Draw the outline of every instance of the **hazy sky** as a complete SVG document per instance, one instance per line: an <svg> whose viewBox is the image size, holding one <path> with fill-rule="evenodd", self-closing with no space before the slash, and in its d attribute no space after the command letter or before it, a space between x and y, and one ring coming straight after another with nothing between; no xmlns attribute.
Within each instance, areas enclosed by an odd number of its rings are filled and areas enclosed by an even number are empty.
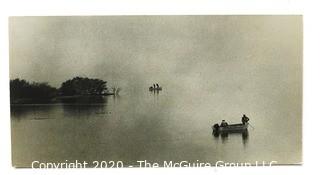
<svg viewBox="0 0 320 175"><path fill-rule="evenodd" d="M106 80L109 84L124 87L144 88L155 82L169 86L176 87L181 86L195 89L212 88L212 89L230 87L230 92L235 88L243 88L242 85L254 85L261 82L286 86L296 83L298 92L300 87L302 70L302 16L296 16L106 16L98 17L10 17L10 78L21 78L31 81L48 82L51 86L59 87L62 82L75 76L86 76L92 78L100 78Z"/></svg>

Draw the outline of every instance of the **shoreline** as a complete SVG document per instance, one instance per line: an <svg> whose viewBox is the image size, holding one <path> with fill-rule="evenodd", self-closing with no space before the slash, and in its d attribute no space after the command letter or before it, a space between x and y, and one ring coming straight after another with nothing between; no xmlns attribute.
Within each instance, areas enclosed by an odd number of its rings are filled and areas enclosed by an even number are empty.
<svg viewBox="0 0 320 175"><path fill-rule="evenodd" d="M65 96L58 96L48 99L44 99L28 98L10 99L10 105L33 104L49 104L64 103L68 103L95 102L104 102L103 99L104 97L116 95L113 93L106 93L108 94L94 95L83 95Z"/></svg>

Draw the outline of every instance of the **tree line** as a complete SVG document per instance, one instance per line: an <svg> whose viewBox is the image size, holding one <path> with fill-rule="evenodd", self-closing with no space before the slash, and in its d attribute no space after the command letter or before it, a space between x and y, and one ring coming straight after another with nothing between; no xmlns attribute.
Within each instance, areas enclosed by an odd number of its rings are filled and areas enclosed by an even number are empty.
<svg viewBox="0 0 320 175"><path fill-rule="evenodd" d="M73 96L96 95L105 95L108 93L107 82L99 79L95 79L84 77L74 77L74 78L64 81L59 88L52 87L47 83L29 82L23 79L16 79L10 80L10 94L11 102L15 103L19 103L19 101L24 101L28 100L39 102L46 102L56 97L63 96Z"/></svg>

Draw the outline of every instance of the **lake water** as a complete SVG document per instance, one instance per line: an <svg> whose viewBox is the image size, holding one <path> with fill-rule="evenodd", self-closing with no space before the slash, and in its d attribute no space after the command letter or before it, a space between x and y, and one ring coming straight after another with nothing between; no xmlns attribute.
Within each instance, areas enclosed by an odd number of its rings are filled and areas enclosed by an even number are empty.
<svg viewBox="0 0 320 175"><path fill-rule="evenodd" d="M244 92L237 96L227 96L231 92L221 93L204 93L192 94L185 91L179 91L164 87L164 90L157 93L150 92L145 89L132 93L124 91L119 97L107 96L104 103L78 104L67 104L19 105L11 106L12 150L13 167L30 167L32 161L36 160L44 162L61 162L78 160L83 161L106 160L123 161L125 166L132 165L137 165L137 160L147 160L151 162L173 161L208 162L213 164L217 161L234 162L276 161L280 164L300 163L302 159L302 137L301 97L299 94L293 101L290 93L280 93L266 94L256 93L252 94ZM226 137L213 137L211 126L224 119L231 123L239 123L244 112L250 119L250 123L254 128L250 127L248 137L244 137L240 134L230 134ZM271 100L275 98L279 100Z"/></svg>

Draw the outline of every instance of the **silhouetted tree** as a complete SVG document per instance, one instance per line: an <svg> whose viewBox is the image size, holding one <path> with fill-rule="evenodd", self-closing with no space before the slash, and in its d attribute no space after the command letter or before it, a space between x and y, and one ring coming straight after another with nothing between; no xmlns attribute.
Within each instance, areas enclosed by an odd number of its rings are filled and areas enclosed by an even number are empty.
<svg viewBox="0 0 320 175"><path fill-rule="evenodd" d="M10 80L10 95L11 101L13 101L17 99L26 99L26 98L30 99L34 101L47 101L54 97L57 93L57 89L53 87L52 87L46 83L35 83L37 82L30 83L25 80L21 79L13 79L15 80Z"/></svg>
<svg viewBox="0 0 320 175"><path fill-rule="evenodd" d="M61 84L60 90L60 94L65 96L80 95L101 95L105 93L106 93L107 89L107 85L106 87L107 82L99 79L93 79L80 77L76 77L74 78L66 81Z"/></svg>

